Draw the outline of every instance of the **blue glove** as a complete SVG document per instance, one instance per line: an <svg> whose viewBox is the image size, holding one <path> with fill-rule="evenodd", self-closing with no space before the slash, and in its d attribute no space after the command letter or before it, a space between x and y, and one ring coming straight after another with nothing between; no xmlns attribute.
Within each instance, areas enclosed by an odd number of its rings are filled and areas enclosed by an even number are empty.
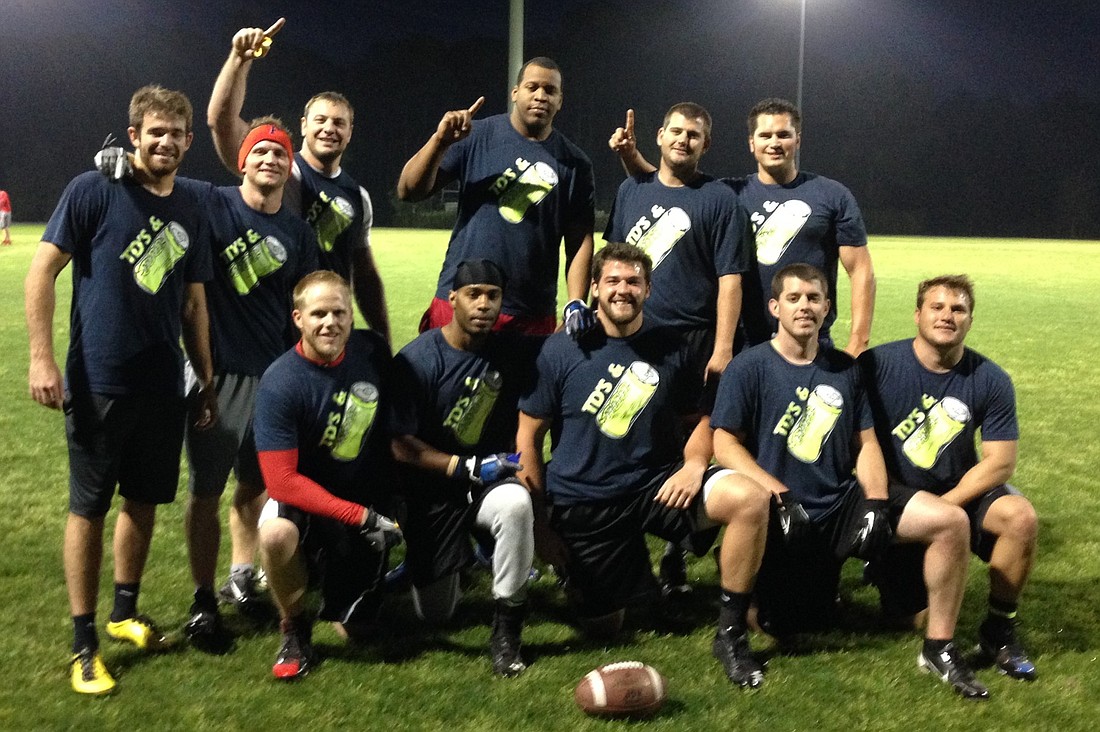
<svg viewBox="0 0 1100 732"><path fill-rule="evenodd" d="M853 537L850 553L859 558L869 561L880 557L893 540L893 530L889 518L888 501L884 499L866 499L864 503L864 512L862 521L859 529Z"/></svg>
<svg viewBox="0 0 1100 732"><path fill-rule="evenodd" d="M97 170L112 182L116 182L128 176L132 171L128 155L122 147L114 146L114 134L108 134L100 150L94 155L94 163Z"/></svg>
<svg viewBox="0 0 1100 732"><path fill-rule="evenodd" d="M398 523L370 508L360 530L361 536L365 539L372 550L379 552L390 549L400 544L403 540L403 535Z"/></svg>
<svg viewBox="0 0 1100 732"><path fill-rule="evenodd" d="M519 461L521 453L499 453L480 458L474 456L461 458L454 475L455 479L464 479L479 485L488 485L513 476L522 467Z"/></svg>
<svg viewBox="0 0 1100 732"><path fill-rule="evenodd" d="M589 307L582 301L577 298L567 303L563 309L563 319L565 330L572 338L577 339L595 327L596 323L595 309Z"/></svg>
<svg viewBox="0 0 1100 732"><path fill-rule="evenodd" d="M787 544L799 543L813 533L814 527L806 511L799 501L788 491L778 496L778 511L780 526L785 540Z"/></svg>

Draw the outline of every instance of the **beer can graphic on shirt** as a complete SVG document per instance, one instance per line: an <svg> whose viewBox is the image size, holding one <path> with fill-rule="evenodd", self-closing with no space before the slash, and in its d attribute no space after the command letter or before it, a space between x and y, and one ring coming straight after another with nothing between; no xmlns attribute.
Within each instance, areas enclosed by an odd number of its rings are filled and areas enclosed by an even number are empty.
<svg viewBox="0 0 1100 732"><path fill-rule="evenodd" d="M636 244L650 256L654 270L669 253L675 245L691 227L690 218L684 210L678 207L672 207L665 212L642 236Z"/></svg>
<svg viewBox="0 0 1100 732"><path fill-rule="evenodd" d="M154 294L159 291L177 263L185 254L190 244L189 236L180 224L170 221L153 239L133 268L135 282L146 292Z"/></svg>
<svg viewBox="0 0 1100 732"><path fill-rule="evenodd" d="M844 399L838 390L828 384L818 384L808 398L802 413L790 431L787 438L787 448L789 453L802 462L813 463L817 461L821 454L823 446L833 430L841 413Z"/></svg>
<svg viewBox="0 0 1100 732"><path fill-rule="evenodd" d="M960 434L971 417L969 408L961 401L953 397L944 397L927 412L925 420L921 424L903 443L902 451L913 465L922 469L931 469L944 449Z"/></svg>
<svg viewBox="0 0 1100 732"><path fill-rule="evenodd" d="M634 423L652 398L659 384L660 376L656 369L643 361L634 361L621 377L607 400L596 414L595 419L602 433L614 439L620 439L626 436Z"/></svg>
<svg viewBox="0 0 1100 732"><path fill-rule="evenodd" d="M505 220L514 224L521 221L530 207L539 204L557 184L559 179L553 167L546 163L539 161L529 166L521 175L510 183L501 194L498 201L498 211Z"/></svg>
<svg viewBox="0 0 1100 732"><path fill-rule="evenodd" d="M755 233L757 259L760 264L771 265L777 263L810 216L811 212L810 206L801 200L788 200L778 205Z"/></svg>
<svg viewBox="0 0 1100 732"><path fill-rule="evenodd" d="M267 236L248 249L245 254L239 257L230 264L229 271L230 278L238 294L245 295L255 288L260 279L278 270L287 260L287 252L284 246L273 236Z"/></svg>
<svg viewBox="0 0 1100 732"><path fill-rule="evenodd" d="M337 196L331 199L314 224L314 229L321 249L326 252L331 252L335 245L336 240L351 224L355 216L355 209L349 201L342 197Z"/></svg>
<svg viewBox="0 0 1100 732"><path fill-rule="evenodd" d="M331 449L331 454L336 460L351 461L359 456L363 444L374 422L378 404L378 389L368 382L356 382L349 390L340 427Z"/></svg>
<svg viewBox="0 0 1100 732"><path fill-rule="evenodd" d="M466 409L453 427L454 436L463 446L473 446L479 442L486 422L495 404L503 383L501 373L491 369L486 371L473 388L469 398L470 400Z"/></svg>

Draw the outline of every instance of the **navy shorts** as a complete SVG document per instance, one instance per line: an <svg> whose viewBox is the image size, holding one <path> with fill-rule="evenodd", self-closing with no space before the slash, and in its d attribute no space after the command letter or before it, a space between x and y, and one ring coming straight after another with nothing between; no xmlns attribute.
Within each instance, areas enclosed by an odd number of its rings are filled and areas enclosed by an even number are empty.
<svg viewBox="0 0 1100 732"><path fill-rule="evenodd" d="M137 395L115 396L87 393L67 393L63 407L66 419L66 432L70 466L70 512L86 518L100 518L108 512L117 485L119 494L127 499L146 504L164 504L174 501L179 475L180 456L187 413L185 399L174 395Z"/></svg>
<svg viewBox="0 0 1100 732"><path fill-rule="evenodd" d="M570 591L579 599L578 614L587 617L598 617L631 605L638 605L659 597L658 585L653 575L646 534L652 534L702 555L714 544L721 527L706 517L702 490L688 509L673 509L653 500L664 481L644 492L612 501L551 506L550 524L566 545L569 555L566 569ZM704 477L704 484L724 468L710 467Z"/></svg>
<svg viewBox="0 0 1100 732"><path fill-rule="evenodd" d="M890 547L883 559L872 563L868 568L867 575L879 589L883 615L887 618L908 617L926 609L928 602L923 572L925 544L898 544ZM985 562L989 562L996 536L982 529L985 516L993 502L1006 495L1023 495L1009 484L1003 484L990 490L964 507L968 515L970 523L970 545L972 553Z"/></svg>

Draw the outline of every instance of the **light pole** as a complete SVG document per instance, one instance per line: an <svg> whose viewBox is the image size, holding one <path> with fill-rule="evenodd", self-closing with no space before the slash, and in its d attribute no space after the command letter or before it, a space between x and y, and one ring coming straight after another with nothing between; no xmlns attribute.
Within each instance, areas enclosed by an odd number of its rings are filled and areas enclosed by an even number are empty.
<svg viewBox="0 0 1100 732"><path fill-rule="evenodd" d="M806 0L801 0L800 29L798 67L796 101L796 105L801 113L802 107L804 64L805 41L806 19Z"/></svg>
<svg viewBox="0 0 1100 732"><path fill-rule="evenodd" d="M510 0L508 81L505 99L510 98L510 92L513 87L515 78L524 61L523 56L524 0Z"/></svg>

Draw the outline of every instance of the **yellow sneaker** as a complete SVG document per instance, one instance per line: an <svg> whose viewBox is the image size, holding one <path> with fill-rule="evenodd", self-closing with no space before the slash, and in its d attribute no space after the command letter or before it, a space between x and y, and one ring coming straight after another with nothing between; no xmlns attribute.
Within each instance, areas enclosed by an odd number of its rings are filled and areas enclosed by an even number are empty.
<svg viewBox="0 0 1100 732"><path fill-rule="evenodd" d="M107 670L98 651L85 648L71 657L71 683L74 690L78 693L100 695L112 692L117 683Z"/></svg>
<svg viewBox="0 0 1100 732"><path fill-rule="evenodd" d="M106 626L107 635L113 639L132 643L140 649L151 651L165 650L169 645L167 638L148 617L139 615L116 622L109 621Z"/></svg>

